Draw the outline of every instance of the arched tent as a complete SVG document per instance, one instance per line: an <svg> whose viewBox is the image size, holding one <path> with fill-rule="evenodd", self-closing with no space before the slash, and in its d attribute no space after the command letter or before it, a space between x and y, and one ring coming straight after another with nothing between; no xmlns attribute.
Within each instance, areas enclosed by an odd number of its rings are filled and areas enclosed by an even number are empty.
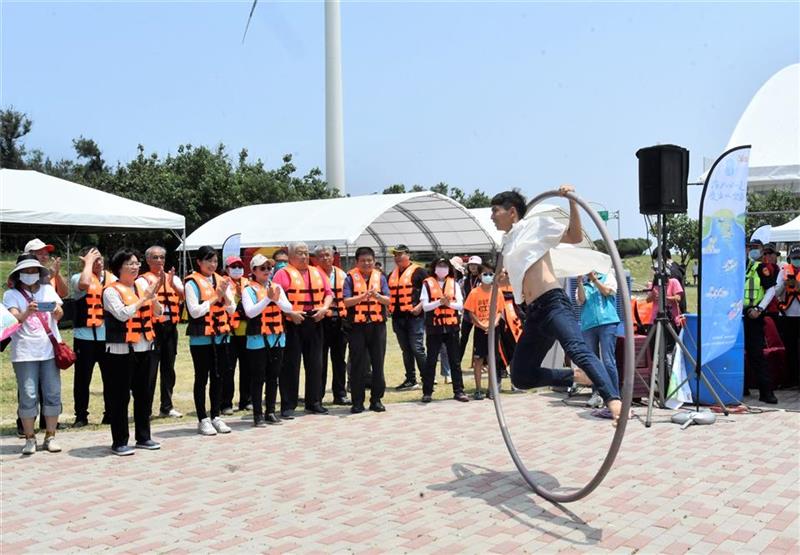
<svg viewBox="0 0 800 555"><path fill-rule="evenodd" d="M748 187L750 192L767 191L777 188L785 188L800 195L800 64L792 64L774 74L755 94L737 123L725 150L744 145L751 145L750 168ZM699 177L698 182L703 184L710 167Z"/></svg>
<svg viewBox="0 0 800 555"><path fill-rule="evenodd" d="M489 252L496 248L494 240L467 209L451 198L432 192L373 195L283 203L254 205L238 208L220 215L201 226L187 237L185 243L187 250L194 250L204 245L220 248L227 237L235 233L241 233L241 246L245 248L272 245L284 245L294 241L303 241L312 246L316 244L334 245L346 250L361 246L369 246L384 254L394 245L404 244L414 251L426 251L456 253L476 251Z"/></svg>
<svg viewBox="0 0 800 555"><path fill-rule="evenodd" d="M770 241L774 242L789 243L800 243L800 216L799 216L780 226L772 227L770 235Z"/></svg>

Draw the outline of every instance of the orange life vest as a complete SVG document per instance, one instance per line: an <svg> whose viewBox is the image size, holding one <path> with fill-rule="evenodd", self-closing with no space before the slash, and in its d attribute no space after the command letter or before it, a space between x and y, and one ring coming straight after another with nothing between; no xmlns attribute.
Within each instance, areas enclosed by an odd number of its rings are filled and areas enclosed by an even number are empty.
<svg viewBox="0 0 800 555"><path fill-rule="evenodd" d="M414 307L412 303L412 279L414 272L420 267L412 262L403 272L401 276L399 273L399 268L395 267L389 277L388 282L390 293L390 308L393 310L397 309L401 312L412 312Z"/></svg>
<svg viewBox="0 0 800 555"><path fill-rule="evenodd" d="M248 319L246 329L246 335L274 335L283 333L282 311L276 303L271 302L255 317ZM249 285L256 294L258 303L268 296L268 288L253 280ZM272 288L278 288L278 284L272 284Z"/></svg>
<svg viewBox="0 0 800 555"><path fill-rule="evenodd" d="M440 304L434 311L426 313L426 319L429 326L438 327L449 327L458 326L459 323L457 310ZM435 277L427 277L423 283L427 290L430 301L436 301L442 299L445 295L454 301L456 296L455 287L456 287L455 280L451 277L446 277L444 281L444 293L438 281Z"/></svg>
<svg viewBox="0 0 800 555"><path fill-rule="evenodd" d="M304 312L307 305L307 298L310 292L311 298L311 304L314 310L321 308L323 304L325 295L324 280L321 272L317 267L309 265L307 270L310 278L310 289L307 288L304 277L299 270L298 270L290 264L283 268L289 275L291 282L289 289L286 292L288 300L292 304L294 312Z"/></svg>
<svg viewBox="0 0 800 555"><path fill-rule="evenodd" d="M350 307L348 315L353 323L365 323L380 322L384 321L383 306L374 299L371 298ZM358 269L353 269L348 273L353 281L353 297L363 294L368 290L381 290L381 279L382 275L379 270L373 269L368 284Z"/></svg>
<svg viewBox="0 0 800 555"><path fill-rule="evenodd" d="M94 273L91 277L91 282L86 292L86 295L77 300L75 304L76 315L74 323L75 327L81 327L96 328L102 326L104 322L104 314L102 300L102 296L104 285L110 284L115 278L110 272L104 271L104 280L103 284Z"/></svg>
<svg viewBox="0 0 800 555"><path fill-rule="evenodd" d="M334 278L331 284L333 298L330 309L326 312L326 317L330 317L334 316L342 318L346 317L347 311L344 304L343 291L343 287L347 274L340 268L333 266Z"/></svg>
<svg viewBox="0 0 800 555"><path fill-rule="evenodd" d="M229 319L229 323L231 330L236 330L244 319L244 311L241 304L241 297L245 287L251 284L246 277L241 277L238 284L236 281L231 278L223 278L229 280L234 291L234 298L237 303L237 308L233 313L228 315Z"/></svg>
<svg viewBox="0 0 800 555"><path fill-rule="evenodd" d="M180 296L173 284L165 280L164 284L157 292L157 299L162 306L164 311L157 321L163 323L170 322L176 325L180 319ZM159 278L153 272L147 272L141 275L152 285L157 282Z"/></svg>
<svg viewBox="0 0 800 555"><path fill-rule="evenodd" d="M216 300L216 290L206 277L196 271L185 278L185 286L189 286L190 281L198 286L200 303L211 301L209 312L199 318L193 318L189 315L189 322L187 326L187 335L194 336L216 336L230 333L229 315L226 311L224 302ZM219 284L224 278L215 272L212 277L215 284Z"/></svg>
<svg viewBox="0 0 800 555"><path fill-rule="evenodd" d="M501 287L501 293L503 297L504 306L503 309L503 317L510 332L512 333L514 340L518 342L523 330L523 325L518 313L514 299L512 290L510 286Z"/></svg>
<svg viewBox="0 0 800 555"><path fill-rule="evenodd" d="M652 313L655 303L644 300L640 300L636 298L631 298L631 306L634 319L634 328L635 334L642 335L646 334L648 327L649 327Z"/></svg>
<svg viewBox="0 0 800 555"><path fill-rule="evenodd" d="M147 301L139 308L134 316L123 322L114 317L110 312L106 310L106 342L111 343L122 343L135 344L143 337L151 342L154 337L153 325L154 321L153 306L152 301ZM123 302L127 306L135 305L146 292L134 283L134 287L129 287L117 281L106 286L106 288L113 288L118 292Z"/></svg>
<svg viewBox="0 0 800 555"><path fill-rule="evenodd" d="M798 272L791 263L786 263L783 267L785 281L784 282L784 298L779 304L779 309L784 314L794 301L800 303L800 291L797 284Z"/></svg>

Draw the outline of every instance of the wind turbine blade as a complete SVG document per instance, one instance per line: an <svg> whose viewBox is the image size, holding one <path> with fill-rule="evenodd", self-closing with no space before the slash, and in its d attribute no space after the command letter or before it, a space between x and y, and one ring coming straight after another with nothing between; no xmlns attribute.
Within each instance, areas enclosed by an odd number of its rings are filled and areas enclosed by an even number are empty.
<svg viewBox="0 0 800 555"><path fill-rule="evenodd" d="M258 2L258 0L254 0L252 5L244 32L242 40L242 44L244 44L247 32L255 9Z"/></svg>

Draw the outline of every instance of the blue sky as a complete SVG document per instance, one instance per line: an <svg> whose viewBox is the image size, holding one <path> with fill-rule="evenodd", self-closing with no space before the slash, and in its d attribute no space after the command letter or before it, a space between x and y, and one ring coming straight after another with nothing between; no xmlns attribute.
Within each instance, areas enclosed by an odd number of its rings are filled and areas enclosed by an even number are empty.
<svg viewBox="0 0 800 555"><path fill-rule="evenodd" d="M491 193L518 186L530 195L570 181L584 197L622 212L622 236L643 236L644 228L638 209L636 149L658 143L675 143L691 149L691 176L701 174L703 158L720 155L749 99L773 73L800 59L800 3L720 3L344 2L342 8L345 141L347 192L354 195L379 191L393 183L433 185L441 180L469 191L477 187ZM324 164L324 8L321 2L259 2L246 42L240 41L251 2L13 2L2 0L1 104L29 113L35 125L25 144L55 158L72 157L71 140L81 134L97 141L109 162L133 158L138 143L163 155L183 143L214 145L223 141L234 156L242 146L274 168L284 153L292 153L300 171Z"/></svg>

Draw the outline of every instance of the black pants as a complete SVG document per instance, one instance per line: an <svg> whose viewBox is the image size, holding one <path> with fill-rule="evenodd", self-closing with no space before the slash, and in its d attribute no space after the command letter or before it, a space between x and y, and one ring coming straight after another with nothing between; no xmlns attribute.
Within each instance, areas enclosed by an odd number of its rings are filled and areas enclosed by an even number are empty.
<svg viewBox="0 0 800 555"><path fill-rule="evenodd" d="M213 343L209 345L193 345L189 347L192 358L195 372L193 389L194 401L198 420L200 421L210 416L206 411L206 385L209 384L210 415L212 419L219 416L221 409L221 378L223 370L228 360L227 356L228 343L217 344Z"/></svg>
<svg viewBox="0 0 800 555"><path fill-rule="evenodd" d="M451 331L441 332L426 330L426 349L427 353L426 362L422 375L423 395L433 395L434 383L436 366L442 344L444 344L446 348L451 371L452 385L454 395L464 391L462 372L459 361L460 351L459 335L458 328L454 327Z"/></svg>
<svg viewBox="0 0 800 555"><path fill-rule="evenodd" d="M763 350L765 345L764 328L764 317L762 315L755 319L749 318L746 314L744 317L744 329L745 351L749 369L755 379L761 394L771 394L773 391L773 387L764 357Z"/></svg>
<svg viewBox="0 0 800 555"><path fill-rule="evenodd" d="M784 381L784 385L791 386L797 385L800 378L800 317L781 316L777 318L776 323L784 345L786 354L786 371Z"/></svg>
<svg viewBox="0 0 800 555"><path fill-rule="evenodd" d="M221 409L228 409L233 407L233 400L235 388L235 372L238 360L239 372L239 379L238 383L239 391L239 397L238 406L239 410L244 410L251 400L250 386L251 381L250 377L249 368L245 354L246 348L246 336L238 336L232 335L228 351L228 363L225 367L222 380Z"/></svg>
<svg viewBox="0 0 800 555"><path fill-rule="evenodd" d="M155 392L156 382L160 382L160 413L166 415L173 409L172 396L176 380L175 363L177 353L178 337L177 325L170 323L156 323L154 328L155 334L155 344L156 348L151 359L154 367L153 374L153 380L151 388L151 397L155 400Z"/></svg>
<svg viewBox="0 0 800 555"><path fill-rule="evenodd" d="M324 399L327 381L328 358L330 354L332 370L331 390L334 399L345 399L346 395L346 361L345 356L347 341L346 332L344 328L344 321L340 318L326 318L322 320L323 336L323 344L322 365L320 399Z"/></svg>
<svg viewBox="0 0 800 555"><path fill-rule="evenodd" d="M110 420L112 439L112 448L127 445L129 439L128 410L131 393L133 394L135 433L135 439L137 443L151 439L150 428L150 413L152 404L151 389L151 382L156 378L153 373L154 367L151 360L155 355L153 351L133 352L124 355L106 354L109 365L114 370L109 373L109 380L106 388L109 392L109 401L108 416Z"/></svg>
<svg viewBox="0 0 800 555"><path fill-rule="evenodd" d="M365 400L365 389L364 376L368 374L370 369L372 374L371 385L371 404L381 400L385 392L384 362L386 347L386 325L384 321L378 323L354 324L350 330L348 336L353 370L351 374L351 394L353 407L363 407Z"/></svg>
<svg viewBox="0 0 800 555"><path fill-rule="evenodd" d="M286 338L286 344L279 382L281 401L281 411L297 409L299 390L299 381L301 358L305 369L305 386L304 399L306 408L310 408L315 404L321 402L320 390L321 384L323 331L321 322L315 322L308 316L301 324L296 325L288 321L284 323Z"/></svg>
<svg viewBox="0 0 800 555"><path fill-rule="evenodd" d="M266 395L266 414L275 413L278 387L278 379L283 358L283 348L276 346L247 350L244 356L248 359L248 364L251 380L251 396L253 407L253 415L256 420L264 414L262 402L262 391Z"/></svg>
<svg viewBox="0 0 800 555"><path fill-rule="evenodd" d="M74 339L73 348L76 354L76 362L74 368L74 378L73 391L76 420L87 420L90 394L90 386L95 364L99 364L103 386L104 408L104 416L108 415L110 398L109 391L110 369L105 351L105 341L97 341Z"/></svg>
<svg viewBox="0 0 800 555"><path fill-rule="evenodd" d="M466 316L462 319L460 331L459 353L458 366L460 367L463 361L463 357L465 353L466 348L473 326L472 322Z"/></svg>

